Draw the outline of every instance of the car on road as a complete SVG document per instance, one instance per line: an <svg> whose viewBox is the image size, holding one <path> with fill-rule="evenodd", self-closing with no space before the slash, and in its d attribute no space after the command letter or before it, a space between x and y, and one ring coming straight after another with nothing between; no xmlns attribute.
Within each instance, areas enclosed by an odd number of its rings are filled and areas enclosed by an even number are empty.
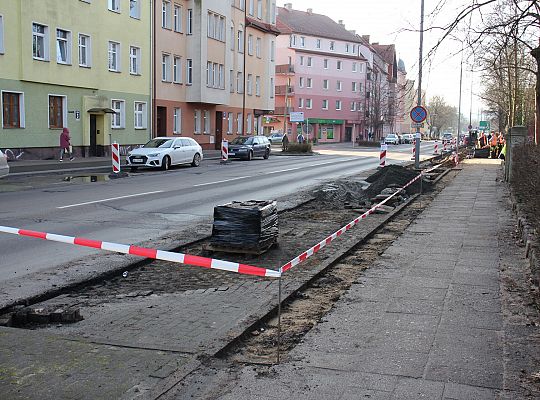
<svg viewBox="0 0 540 400"><path fill-rule="evenodd" d="M0 177L3 177L8 175L9 171L9 166L7 161L7 157L0 149Z"/></svg>
<svg viewBox="0 0 540 400"><path fill-rule="evenodd" d="M271 144L282 144L284 135L281 133L274 133L267 137Z"/></svg>
<svg viewBox="0 0 540 400"><path fill-rule="evenodd" d="M250 160L254 157L262 157L265 159L269 158L271 150L271 144L267 137L258 135L254 136L239 136L235 138L230 142L228 150L228 156L231 158L236 158Z"/></svg>
<svg viewBox="0 0 540 400"><path fill-rule="evenodd" d="M399 139L398 135L394 134L389 134L385 137L384 142L386 144L391 144L398 145L399 143Z"/></svg>
<svg viewBox="0 0 540 400"><path fill-rule="evenodd" d="M403 134L402 137L402 143L411 144L413 143L415 139L415 135L410 133L406 134Z"/></svg>
<svg viewBox="0 0 540 400"><path fill-rule="evenodd" d="M442 140L443 144L446 143L451 143L453 139L453 135L450 133L443 133Z"/></svg>
<svg viewBox="0 0 540 400"><path fill-rule="evenodd" d="M140 147L129 152L126 158L127 164L133 171L140 167L160 168L167 171L172 165L189 164L195 167L199 166L203 156L202 148L193 138L185 137L156 137Z"/></svg>

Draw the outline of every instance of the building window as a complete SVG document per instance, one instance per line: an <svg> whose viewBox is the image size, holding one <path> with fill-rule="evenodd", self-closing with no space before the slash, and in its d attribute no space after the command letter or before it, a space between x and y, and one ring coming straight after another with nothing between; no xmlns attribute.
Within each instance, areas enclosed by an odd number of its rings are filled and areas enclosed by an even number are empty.
<svg viewBox="0 0 540 400"><path fill-rule="evenodd" d="M276 5L274 1L271 4L271 11L270 15L271 19L271 24L274 25L276 24Z"/></svg>
<svg viewBox="0 0 540 400"><path fill-rule="evenodd" d="M191 59L187 59L186 62L186 84L187 84L191 85L193 82L193 60Z"/></svg>
<svg viewBox="0 0 540 400"><path fill-rule="evenodd" d="M342 61L337 61L337 70L342 70L343 65Z"/></svg>
<svg viewBox="0 0 540 400"><path fill-rule="evenodd" d="M361 94L363 90L363 86L362 82L359 82L359 91Z"/></svg>
<svg viewBox="0 0 540 400"><path fill-rule="evenodd" d="M210 133L211 126L210 125L210 112L207 110L206 109L203 113L203 133L206 134Z"/></svg>
<svg viewBox="0 0 540 400"><path fill-rule="evenodd" d="M354 62L352 64L352 72L357 72L357 64L358 63Z"/></svg>
<svg viewBox="0 0 540 400"><path fill-rule="evenodd" d="M207 63L206 72L206 86L209 87L213 86L212 77L212 62L208 61Z"/></svg>
<svg viewBox="0 0 540 400"><path fill-rule="evenodd" d="M312 67L312 61L313 63L312 57L307 57L307 65L308 67Z"/></svg>
<svg viewBox="0 0 540 400"><path fill-rule="evenodd" d="M248 55L253 55L253 37L250 33L248 36Z"/></svg>
<svg viewBox="0 0 540 400"><path fill-rule="evenodd" d="M196 134L200 134L201 132L201 110L195 110L194 115L194 133Z"/></svg>
<svg viewBox="0 0 540 400"><path fill-rule="evenodd" d="M37 60L49 60L49 49L48 45L49 41L49 31L47 26L39 24L34 23L32 26L33 30L33 58Z"/></svg>
<svg viewBox="0 0 540 400"><path fill-rule="evenodd" d="M334 50L335 48L335 43L334 41L330 41L330 45L329 46L330 50Z"/></svg>
<svg viewBox="0 0 540 400"><path fill-rule="evenodd" d="M243 30L239 30L238 33L238 46L237 46L239 54L244 52L244 36Z"/></svg>
<svg viewBox="0 0 540 400"><path fill-rule="evenodd" d="M173 123L173 133L176 134L181 134L182 130L182 122L181 117L182 119L182 113L180 108L174 108Z"/></svg>
<svg viewBox="0 0 540 400"><path fill-rule="evenodd" d="M307 78L307 83L306 87L308 88L312 88L312 78Z"/></svg>
<svg viewBox="0 0 540 400"><path fill-rule="evenodd" d="M329 67L329 61L328 59L324 59L323 61L323 65L324 69L328 69Z"/></svg>
<svg viewBox="0 0 540 400"><path fill-rule="evenodd" d="M359 72L362 73L364 72L364 64L360 64L359 67Z"/></svg>
<svg viewBox="0 0 540 400"><path fill-rule="evenodd" d="M352 82L352 92L357 92L357 82Z"/></svg>
<svg viewBox="0 0 540 400"><path fill-rule="evenodd" d="M340 109L341 111L341 104L342 104L341 100L336 100L335 105L335 109L339 111Z"/></svg>
<svg viewBox="0 0 540 400"><path fill-rule="evenodd" d="M140 1L138 0L130 0L130 11L129 13L131 18L140 19Z"/></svg>
<svg viewBox="0 0 540 400"><path fill-rule="evenodd" d="M348 53L349 53L350 48L350 44L348 43L346 43L345 46L345 52Z"/></svg>
<svg viewBox="0 0 540 400"><path fill-rule="evenodd" d="M218 14L212 12L208 12L207 21L207 37L215 39L224 42L225 40L225 17Z"/></svg>
<svg viewBox="0 0 540 400"><path fill-rule="evenodd" d="M237 134L242 134L243 132L243 128L242 113L237 113Z"/></svg>
<svg viewBox="0 0 540 400"><path fill-rule="evenodd" d="M111 11L118 12L119 14L120 10L120 0L108 0L108 9Z"/></svg>
<svg viewBox="0 0 540 400"><path fill-rule="evenodd" d="M56 29L56 43L57 59L57 63L64 64L71 64L71 32L64 30L60 29Z"/></svg>
<svg viewBox="0 0 540 400"><path fill-rule="evenodd" d="M300 45L301 47L305 47L305 37L301 36L300 39Z"/></svg>
<svg viewBox="0 0 540 400"><path fill-rule="evenodd" d="M181 83L182 81L182 76L181 72L182 70L181 61L181 57L177 56L174 56L173 65L173 82L176 83Z"/></svg>
<svg viewBox="0 0 540 400"><path fill-rule="evenodd" d="M230 70L229 77L229 79L230 93L234 93L234 70Z"/></svg>
<svg viewBox="0 0 540 400"><path fill-rule="evenodd" d="M25 124L24 99L24 93L8 92L2 92L2 114L3 128L24 128Z"/></svg>
<svg viewBox="0 0 540 400"><path fill-rule="evenodd" d="M79 65L82 67L91 67L91 39L89 35L79 34L78 40L79 60Z"/></svg>
<svg viewBox="0 0 540 400"><path fill-rule="evenodd" d="M115 112L115 114L112 114L111 121L111 128L116 129L125 128L125 100L111 100L111 107Z"/></svg>
<svg viewBox="0 0 540 400"><path fill-rule="evenodd" d="M219 64L218 77L218 86L220 89L224 89L225 88L224 73L224 66L223 64Z"/></svg>
<svg viewBox="0 0 540 400"><path fill-rule="evenodd" d="M257 0L257 17L258 19L262 19L262 0Z"/></svg>
<svg viewBox="0 0 540 400"><path fill-rule="evenodd" d="M118 72L120 71L120 60L119 56L120 50L120 43L109 41L108 52L108 67L109 71Z"/></svg>
<svg viewBox="0 0 540 400"><path fill-rule="evenodd" d="M232 22L230 29L230 50L234 51L235 47L235 30L234 25Z"/></svg>
<svg viewBox="0 0 540 400"><path fill-rule="evenodd" d="M356 102L352 101L354 102L351 102L350 112L351 111L356 111Z"/></svg>
<svg viewBox="0 0 540 400"><path fill-rule="evenodd" d="M325 79L323 81L323 89L328 90L329 88L329 80Z"/></svg>
<svg viewBox="0 0 540 400"><path fill-rule="evenodd" d="M228 115L228 129L227 133L230 134L234 133L233 132L234 122L234 114L231 112L229 112Z"/></svg>
<svg viewBox="0 0 540 400"><path fill-rule="evenodd" d="M255 90L256 96L260 96L261 94L260 80L260 76L256 76L255 85Z"/></svg>
<svg viewBox="0 0 540 400"><path fill-rule="evenodd" d="M295 47L296 45L297 39L296 35L291 35L290 38L290 47Z"/></svg>
<svg viewBox="0 0 540 400"><path fill-rule="evenodd" d="M304 87L304 77L300 77L299 80L299 87L302 88Z"/></svg>
<svg viewBox="0 0 540 400"><path fill-rule="evenodd" d="M342 82L338 80L336 83L336 90L338 91L342 91Z"/></svg>
<svg viewBox="0 0 540 400"><path fill-rule="evenodd" d="M147 104L146 102L135 102L134 105L134 128L137 129L146 129L147 127L147 117L146 119L147 114L146 110Z"/></svg>
<svg viewBox="0 0 540 400"><path fill-rule="evenodd" d="M253 114L249 113L247 115L247 128L246 133L250 134L252 131L252 115Z"/></svg>
<svg viewBox="0 0 540 400"><path fill-rule="evenodd" d="M304 64L304 56L300 56L299 63L302 67Z"/></svg>
<svg viewBox="0 0 540 400"><path fill-rule="evenodd" d="M252 94L252 82L253 78L252 74L248 74L247 79L247 94L251 96Z"/></svg>
<svg viewBox="0 0 540 400"><path fill-rule="evenodd" d="M319 49L321 48L321 39L316 39L316 48Z"/></svg>
<svg viewBox="0 0 540 400"><path fill-rule="evenodd" d="M162 54L162 81L166 82L170 82L171 80L170 74L171 62L171 56L168 54Z"/></svg>
<svg viewBox="0 0 540 400"><path fill-rule="evenodd" d="M185 32L189 35L193 34L193 11L192 9L188 9L187 12L187 32Z"/></svg>
<svg viewBox="0 0 540 400"><path fill-rule="evenodd" d="M4 16L0 15L0 54L4 54L5 50L4 43L4 26L3 17Z"/></svg>
<svg viewBox="0 0 540 400"><path fill-rule="evenodd" d="M169 29L171 28L170 22L171 10L171 5L170 1L162 0L162 28Z"/></svg>
<svg viewBox="0 0 540 400"><path fill-rule="evenodd" d="M140 75L141 55L141 49L137 47L131 46L130 47L130 74L139 75Z"/></svg>
<svg viewBox="0 0 540 400"><path fill-rule="evenodd" d="M304 104L304 99L302 98L297 99L299 100L298 104L298 108L303 108Z"/></svg>
<svg viewBox="0 0 540 400"><path fill-rule="evenodd" d="M322 99L322 109L324 110L328 110L328 100L324 99L323 101Z"/></svg>
<svg viewBox="0 0 540 400"><path fill-rule="evenodd" d="M257 58L261 58L261 38L257 37L256 40L256 56Z"/></svg>
<svg viewBox="0 0 540 400"><path fill-rule="evenodd" d="M306 99L305 103L306 105L306 109L312 109L312 99Z"/></svg>
<svg viewBox="0 0 540 400"><path fill-rule="evenodd" d="M273 41L271 41L271 48L270 61L275 61L275 42Z"/></svg>
<svg viewBox="0 0 540 400"><path fill-rule="evenodd" d="M243 78L243 74L242 72L238 72L237 75L237 93L243 93L243 84L244 86Z"/></svg>
<svg viewBox="0 0 540 400"><path fill-rule="evenodd" d="M174 10L173 17L174 25L173 27L175 32L182 32L182 7L176 4L174 6Z"/></svg>
<svg viewBox="0 0 540 400"><path fill-rule="evenodd" d="M49 129L61 129L67 125L67 121L66 97L64 96L49 95Z"/></svg>

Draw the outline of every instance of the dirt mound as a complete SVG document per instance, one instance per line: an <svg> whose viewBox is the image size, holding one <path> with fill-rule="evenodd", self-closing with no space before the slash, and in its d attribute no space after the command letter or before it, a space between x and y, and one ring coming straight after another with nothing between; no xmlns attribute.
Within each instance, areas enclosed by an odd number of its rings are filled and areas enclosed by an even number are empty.
<svg viewBox="0 0 540 400"><path fill-rule="evenodd" d="M383 190L388 187L395 185L402 187L419 174L417 172L398 165L388 165L367 178L366 181L372 183L366 191L369 196L374 196L378 194ZM411 194L419 191L419 180L407 188L407 193ZM428 189L431 184L424 181L424 189Z"/></svg>
<svg viewBox="0 0 540 400"><path fill-rule="evenodd" d="M324 185L314 191L313 194L318 200L326 202L335 202L337 201L342 203L351 202L359 202L368 198L363 189L366 184L364 181L347 180L337 180L337 181L330 183Z"/></svg>

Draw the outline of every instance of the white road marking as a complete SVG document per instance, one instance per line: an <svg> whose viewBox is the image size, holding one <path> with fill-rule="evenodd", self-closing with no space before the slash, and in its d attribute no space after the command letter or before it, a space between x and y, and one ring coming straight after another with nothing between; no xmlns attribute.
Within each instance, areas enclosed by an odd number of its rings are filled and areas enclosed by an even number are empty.
<svg viewBox="0 0 540 400"><path fill-rule="evenodd" d="M57 209L62 209L75 207L85 205L104 202L121 199L135 197L147 195L152 194L161 193L164 191L161 190L157 191L142 193L130 195L123 196L92 201L80 203L69 205L57 207Z"/></svg>
<svg viewBox="0 0 540 400"><path fill-rule="evenodd" d="M252 176L244 176L240 177L232 178L229 179L218 181L211 182L194 185L193 186L193 187L197 187L210 185L217 184L221 183L228 182L241 179L249 178Z"/></svg>

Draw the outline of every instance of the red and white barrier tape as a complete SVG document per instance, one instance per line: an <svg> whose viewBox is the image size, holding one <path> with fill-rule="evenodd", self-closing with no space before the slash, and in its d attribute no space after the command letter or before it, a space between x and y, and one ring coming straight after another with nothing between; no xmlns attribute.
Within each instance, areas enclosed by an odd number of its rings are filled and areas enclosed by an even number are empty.
<svg viewBox="0 0 540 400"><path fill-rule="evenodd" d="M192 255L152 249L134 246L94 240L84 238L67 236L2 226L0 226L0 232L42 239L104 250L114 252L179 263L213 269L223 270L243 274L279 278L282 272L269 269L248 265Z"/></svg>

